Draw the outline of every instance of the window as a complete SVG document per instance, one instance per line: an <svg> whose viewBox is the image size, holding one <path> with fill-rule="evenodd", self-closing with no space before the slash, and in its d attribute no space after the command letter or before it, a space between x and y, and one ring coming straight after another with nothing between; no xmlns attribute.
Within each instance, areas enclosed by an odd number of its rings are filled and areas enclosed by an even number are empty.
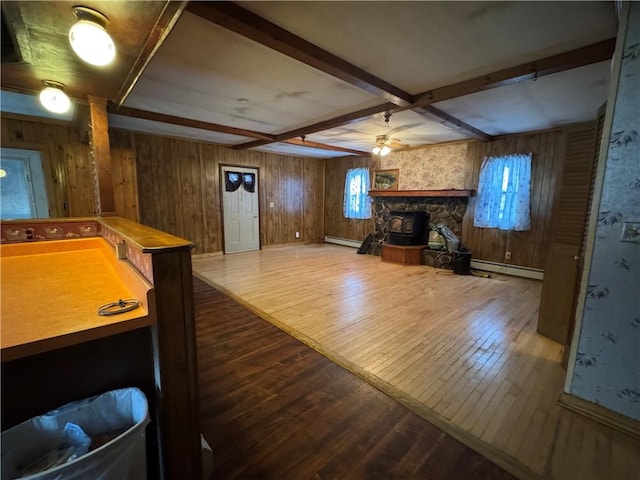
<svg viewBox="0 0 640 480"><path fill-rule="evenodd" d="M1 148L0 153L0 218L5 219L36 218L45 218L49 217L48 203L39 151L35 151Z"/></svg>
<svg viewBox="0 0 640 480"><path fill-rule="evenodd" d="M480 173L478 189L478 197L474 217L474 226L486 228L498 228L504 230L530 230L530 205L531 153L527 154L516 154L494 157L487 157L483 162Z"/></svg>
<svg viewBox="0 0 640 480"><path fill-rule="evenodd" d="M371 204L368 194L370 187L369 169L365 168L349 169L346 175L345 184L343 213L345 218L367 219L371 217Z"/></svg>

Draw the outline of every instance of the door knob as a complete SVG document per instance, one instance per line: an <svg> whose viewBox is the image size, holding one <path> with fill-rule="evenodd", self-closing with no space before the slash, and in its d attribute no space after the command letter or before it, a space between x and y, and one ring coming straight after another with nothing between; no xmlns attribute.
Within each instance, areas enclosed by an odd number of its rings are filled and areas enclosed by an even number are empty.
<svg viewBox="0 0 640 480"><path fill-rule="evenodd" d="M574 256L574 260L578 260L581 258L578 256Z"/></svg>

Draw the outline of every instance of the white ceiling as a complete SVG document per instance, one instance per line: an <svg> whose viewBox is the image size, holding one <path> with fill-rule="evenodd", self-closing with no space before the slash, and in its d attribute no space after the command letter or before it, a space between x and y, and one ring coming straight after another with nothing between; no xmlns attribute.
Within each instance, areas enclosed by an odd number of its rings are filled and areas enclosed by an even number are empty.
<svg viewBox="0 0 640 480"><path fill-rule="evenodd" d="M238 2L242 6L316 45L413 94L461 81L483 74L577 48L615 35L615 20L613 2L570 2L508 1L489 2L475 1L415 1L259 2Z"/></svg>
<svg viewBox="0 0 640 480"><path fill-rule="evenodd" d="M350 1L238 2L242 7L412 95L417 94L603 41L615 36L617 26L613 2L575 1L566 2ZM276 135L385 103L385 99L314 68L202 18L189 11L183 12L122 105L140 110ZM607 96L610 62L604 61L530 80L442 101L432 105L491 136L543 129L592 119ZM445 126L440 118L407 110L394 113L386 126L383 111L358 121L304 135L306 141L369 152L377 135L387 134L410 147L473 138L467 130ZM234 147L251 142L256 138L112 114L108 115L111 127L201 140ZM325 158L351 154L281 143L269 143L256 149L278 153Z"/></svg>

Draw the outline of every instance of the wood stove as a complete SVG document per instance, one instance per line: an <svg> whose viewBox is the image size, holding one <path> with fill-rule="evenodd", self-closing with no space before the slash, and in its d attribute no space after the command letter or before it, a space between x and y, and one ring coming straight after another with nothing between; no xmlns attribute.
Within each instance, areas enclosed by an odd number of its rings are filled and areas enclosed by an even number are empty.
<svg viewBox="0 0 640 480"><path fill-rule="evenodd" d="M388 223L389 243L395 245L402 245L407 246L427 244L427 236L429 219L426 212L422 211L415 211L398 210L389 212Z"/></svg>

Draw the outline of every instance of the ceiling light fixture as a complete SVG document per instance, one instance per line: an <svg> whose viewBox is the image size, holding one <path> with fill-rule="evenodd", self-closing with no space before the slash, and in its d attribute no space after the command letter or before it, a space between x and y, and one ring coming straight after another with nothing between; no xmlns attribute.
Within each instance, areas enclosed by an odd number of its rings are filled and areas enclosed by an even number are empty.
<svg viewBox="0 0 640 480"><path fill-rule="evenodd" d="M99 66L104 66L110 63L114 60L116 53L115 44L105 29L109 22L108 18L99 12L90 8L82 6L75 6L71 8L78 21L69 29L69 40L72 48L77 55L84 61L92 65Z"/></svg>
<svg viewBox="0 0 640 480"><path fill-rule="evenodd" d="M385 156L389 153L390 153L391 149L386 145L384 145L381 147L377 145L372 149L372 153L376 155Z"/></svg>
<svg viewBox="0 0 640 480"><path fill-rule="evenodd" d="M378 135L376 138L376 143L371 152L375 155L385 156L392 151L388 144L391 140L388 135L384 134L385 135ZM384 116L385 126L388 130L389 125L389 121L392 113L386 112Z"/></svg>
<svg viewBox="0 0 640 480"><path fill-rule="evenodd" d="M40 101L44 108L54 113L64 113L68 111L71 106L71 101L67 95L63 92L64 85L61 83L49 80L43 80L45 87L40 93L39 96Z"/></svg>

